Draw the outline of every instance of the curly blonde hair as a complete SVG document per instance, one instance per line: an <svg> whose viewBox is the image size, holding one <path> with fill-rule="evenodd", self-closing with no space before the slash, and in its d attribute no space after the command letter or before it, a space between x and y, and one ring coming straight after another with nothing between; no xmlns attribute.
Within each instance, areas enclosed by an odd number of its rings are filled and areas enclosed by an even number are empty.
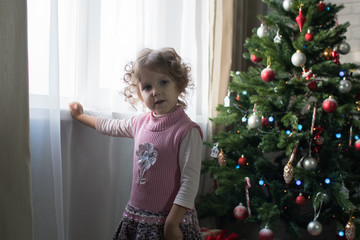
<svg viewBox="0 0 360 240"><path fill-rule="evenodd" d="M180 93L178 103L182 105L186 108L186 98L188 94L187 89L192 89L194 85L190 74L191 68L188 64L184 63L182 59L173 48L163 48L156 50L145 48L138 53L136 61L128 63L125 67L125 73L123 79L127 85L124 89L125 100L131 103L134 108L141 98L139 87L141 80L141 73L142 69L146 68L169 75L175 81L177 89Z"/></svg>

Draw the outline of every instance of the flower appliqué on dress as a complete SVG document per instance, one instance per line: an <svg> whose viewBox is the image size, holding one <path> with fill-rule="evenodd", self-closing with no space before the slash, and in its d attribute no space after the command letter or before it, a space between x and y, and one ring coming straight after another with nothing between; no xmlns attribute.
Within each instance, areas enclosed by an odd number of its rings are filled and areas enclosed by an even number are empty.
<svg viewBox="0 0 360 240"><path fill-rule="evenodd" d="M139 150L136 151L136 155L139 157L138 160L138 179L136 183L139 184L144 184L146 183L146 179L144 177L145 172L153 165L154 165L157 159L157 152L154 148L153 144L149 143L145 142L147 143L141 144L139 146Z"/></svg>

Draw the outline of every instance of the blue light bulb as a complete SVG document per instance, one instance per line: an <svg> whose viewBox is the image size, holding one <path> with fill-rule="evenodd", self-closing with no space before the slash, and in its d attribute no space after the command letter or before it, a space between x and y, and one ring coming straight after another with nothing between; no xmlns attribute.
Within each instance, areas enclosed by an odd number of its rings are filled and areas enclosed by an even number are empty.
<svg viewBox="0 0 360 240"><path fill-rule="evenodd" d="M246 122L247 120L248 119L244 116L242 119L242 122Z"/></svg>
<svg viewBox="0 0 360 240"><path fill-rule="evenodd" d="M298 130L300 131L304 128L303 127L300 123L298 126Z"/></svg>
<svg viewBox="0 0 360 240"><path fill-rule="evenodd" d="M290 129L289 131L288 129L286 132L287 135L290 135L291 133Z"/></svg>
<svg viewBox="0 0 360 240"><path fill-rule="evenodd" d="M338 235L342 237L342 236L346 235L344 233L344 231L340 231L339 230Z"/></svg>
<svg viewBox="0 0 360 240"><path fill-rule="evenodd" d="M323 181L327 184L330 184L331 180L328 178L327 178Z"/></svg>
<svg viewBox="0 0 360 240"><path fill-rule="evenodd" d="M243 95L247 95L247 91L245 89L242 93Z"/></svg>
<svg viewBox="0 0 360 240"><path fill-rule="evenodd" d="M269 122L273 122L274 121L274 117L271 116L268 118Z"/></svg>
<svg viewBox="0 0 360 240"><path fill-rule="evenodd" d="M297 180L296 183L296 185L300 186L302 184L301 180Z"/></svg>
<svg viewBox="0 0 360 240"><path fill-rule="evenodd" d="M336 138L339 138L337 139L341 138L341 133L337 133L336 136Z"/></svg>
<svg viewBox="0 0 360 240"><path fill-rule="evenodd" d="M359 140L359 136L357 135L354 136L355 140Z"/></svg>
<svg viewBox="0 0 360 240"><path fill-rule="evenodd" d="M339 73L340 78L341 77L344 77L345 75L345 71L341 70Z"/></svg>
<svg viewBox="0 0 360 240"><path fill-rule="evenodd" d="M236 169L239 169L241 167L238 165L237 164Z"/></svg>
<svg viewBox="0 0 360 240"><path fill-rule="evenodd" d="M258 182L260 186L264 185L264 180L260 179L262 180L258 180L260 181Z"/></svg>

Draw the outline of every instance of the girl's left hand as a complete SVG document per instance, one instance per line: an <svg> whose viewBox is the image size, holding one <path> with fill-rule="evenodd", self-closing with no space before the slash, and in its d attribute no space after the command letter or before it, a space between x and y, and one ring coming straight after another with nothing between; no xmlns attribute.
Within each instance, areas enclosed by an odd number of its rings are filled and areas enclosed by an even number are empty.
<svg viewBox="0 0 360 240"><path fill-rule="evenodd" d="M178 224L173 224L166 222L165 224L164 231L165 239L168 240L182 240L183 238L183 236Z"/></svg>

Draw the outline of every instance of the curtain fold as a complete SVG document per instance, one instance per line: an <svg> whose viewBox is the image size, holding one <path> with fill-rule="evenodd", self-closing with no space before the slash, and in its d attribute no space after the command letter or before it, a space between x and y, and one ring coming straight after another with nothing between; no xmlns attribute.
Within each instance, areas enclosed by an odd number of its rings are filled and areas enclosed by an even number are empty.
<svg viewBox="0 0 360 240"><path fill-rule="evenodd" d="M29 138L28 81L28 75L26 23L26 0L14 0L12 1L0 0L0 27L1 31L0 42L0 108L1 112L0 123L0 239L25 240L33 240L33 235L30 164Z"/></svg>

